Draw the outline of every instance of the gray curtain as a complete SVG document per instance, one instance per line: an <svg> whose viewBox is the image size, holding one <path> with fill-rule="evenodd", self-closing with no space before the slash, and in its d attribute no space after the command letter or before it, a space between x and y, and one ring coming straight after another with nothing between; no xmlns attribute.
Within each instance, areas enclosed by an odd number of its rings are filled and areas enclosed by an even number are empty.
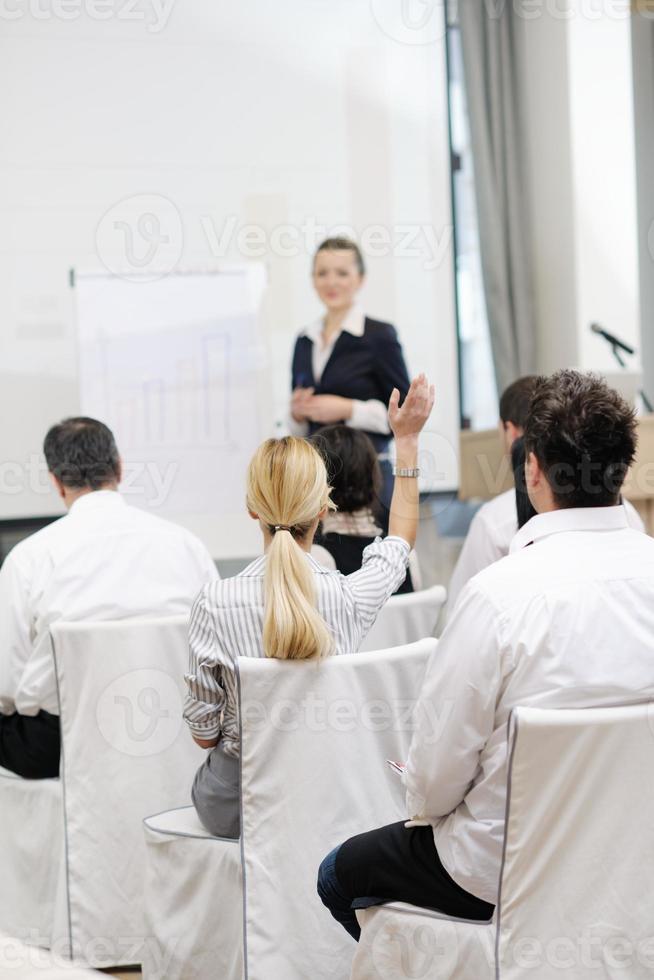
<svg viewBox="0 0 654 980"><path fill-rule="evenodd" d="M512 3L507 0L460 0L458 5L478 213L482 270L496 379L500 392L517 377L536 371L536 341L527 228L526 166L521 122L520 89L519 49L516 19Z"/></svg>

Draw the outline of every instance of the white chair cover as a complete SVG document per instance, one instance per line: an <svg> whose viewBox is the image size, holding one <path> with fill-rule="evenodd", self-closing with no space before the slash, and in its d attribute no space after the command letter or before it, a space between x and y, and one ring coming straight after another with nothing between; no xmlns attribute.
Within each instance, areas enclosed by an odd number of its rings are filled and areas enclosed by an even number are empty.
<svg viewBox="0 0 654 980"><path fill-rule="evenodd" d="M240 845L238 841L224 841L207 834L192 807L185 807L147 818L143 823L147 852L145 899L147 941L142 962L144 980L243 980L243 913Z"/></svg>
<svg viewBox="0 0 654 980"><path fill-rule="evenodd" d="M98 980L99 976L97 973L66 962L61 957L46 950L24 945L19 940L0 934L0 980Z"/></svg>
<svg viewBox="0 0 654 980"><path fill-rule="evenodd" d="M553 976L570 976L578 980L651 979L654 974L654 703L630 706L557 711L521 707L516 714L509 793L509 811L499 909L498 976L503 980L548 980Z"/></svg>
<svg viewBox="0 0 654 980"><path fill-rule="evenodd" d="M61 714L66 872L54 927L54 941L68 938L74 958L95 967L140 963L144 936L142 907L145 852L141 823L147 814L187 803L195 771L204 755L190 738L182 717L184 690L183 674L187 664L187 617L174 617L99 623L56 623L52 632Z"/></svg>
<svg viewBox="0 0 654 980"><path fill-rule="evenodd" d="M654 708L651 704L572 710L518 709L513 716L507 822L500 898L494 924L467 923L406 906L392 904L358 913L363 935L353 962L351 980L405 980L419 976L450 980L548 980L563 976L581 980L651 979L654 974L654 904L651 899L654 861Z"/></svg>
<svg viewBox="0 0 654 980"><path fill-rule="evenodd" d="M361 652L371 651L409 644L434 635L440 613L447 599L447 591L443 586L437 585L421 591L392 596L380 611L374 625L362 643Z"/></svg>
<svg viewBox="0 0 654 980"><path fill-rule="evenodd" d="M355 980L413 980L417 978L444 980L495 980L495 924L471 922L441 915L401 903L390 903L383 906L357 911L357 917L362 929L361 937L353 960L351 977Z"/></svg>
<svg viewBox="0 0 654 980"><path fill-rule="evenodd" d="M409 647L329 658L317 664L247 658L238 660L241 707L242 840L245 895L246 978L250 980L337 980L347 978L355 944L332 919L316 894L318 865L329 850L351 836L406 817L402 780L385 763L385 759L405 760L411 739L413 708L419 693L429 657L437 647L435 639L426 639Z"/></svg>
<svg viewBox="0 0 654 980"><path fill-rule="evenodd" d="M57 887L63 860L63 828L62 791L60 779L26 780L0 767L0 907L0 927L4 933L35 945L47 947L50 943Z"/></svg>

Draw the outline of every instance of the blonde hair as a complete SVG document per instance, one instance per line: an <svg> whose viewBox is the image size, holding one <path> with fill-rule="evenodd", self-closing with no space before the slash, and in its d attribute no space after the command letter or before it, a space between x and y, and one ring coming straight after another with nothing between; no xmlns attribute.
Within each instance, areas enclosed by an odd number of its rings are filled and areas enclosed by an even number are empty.
<svg viewBox="0 0 654 980"><path fill-rule="evenodd" d="M266 656L271 658L304 660L324 656L333 650L333 639L328 627L316 608L316 592L314 576L303 551L295 539L304 537L320 512L326 507L333 509L325 464L317 450L306 440L293 437L266 440L258 449L250 463L247 476L247 506L271 532L272 540L268 549L264 584L265 602L263 633L263 648Z"/></svg>

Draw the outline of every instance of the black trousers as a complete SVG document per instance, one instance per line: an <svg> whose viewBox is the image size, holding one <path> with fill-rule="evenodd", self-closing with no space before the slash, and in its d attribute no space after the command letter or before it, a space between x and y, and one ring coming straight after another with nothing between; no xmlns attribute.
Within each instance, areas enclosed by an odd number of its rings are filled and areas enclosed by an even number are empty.
<svg viewBox="0 0 654 980"><path fill-rule="evenodd" d="M51 778L59 776L60 748L60 728L59 717L42 710L35 716L29 716L16 713L9 715L0 715L0 766L11 771L24 778L33 779Z"/></svg>
<svg viewBox="0 0 654 980"><path fill-rule="evenodd" d="M353 910L394 901L435 910L450 916L479 921L489 920L493 916L494 906L465 891L452 879L443 866L437 852L431 827L405 827L402 821L353 837L330 853L323 862L319 872L318 893L332 914L356 940L360 930Z"/></svg>

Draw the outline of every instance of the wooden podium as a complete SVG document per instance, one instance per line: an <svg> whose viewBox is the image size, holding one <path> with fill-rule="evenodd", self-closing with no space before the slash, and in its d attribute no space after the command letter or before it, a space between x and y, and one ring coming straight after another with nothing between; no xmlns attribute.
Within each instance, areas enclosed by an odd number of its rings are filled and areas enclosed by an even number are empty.
<svg viewBox="0 0 654 980"><path fill-rule="evenodd" d="M460 436L460 466L459 499L464 500L476 499L489 500L513 486L513 478L509 459L504 453L499 429L475 431L461 431ZM649 533L654 534L654 415L647 415L638 419L638 446L637 457L625 481L624 494L633 504L639 512Z"/></svg>

